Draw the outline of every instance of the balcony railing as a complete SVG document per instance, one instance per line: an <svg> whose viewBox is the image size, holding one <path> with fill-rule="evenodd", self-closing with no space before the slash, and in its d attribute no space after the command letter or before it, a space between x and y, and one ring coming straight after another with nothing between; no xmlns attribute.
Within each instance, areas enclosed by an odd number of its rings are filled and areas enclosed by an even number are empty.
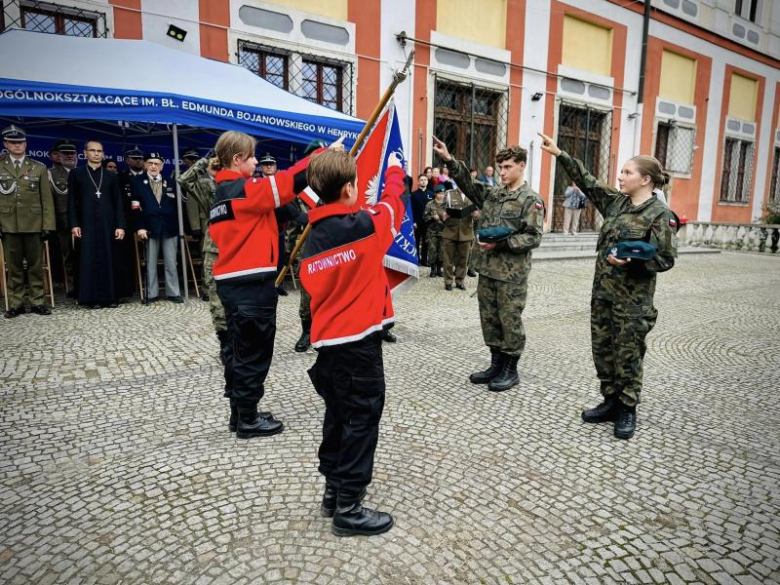
<svg viewBox="0 0 780 585"><path fill-rule="evenodd" d="M680 230L678 235L681 242L690 246L716 248L724 250L735 250L777 253L780 237L780 225L772 224L748 224L726 223L702 222L689 220Z"/></svg>

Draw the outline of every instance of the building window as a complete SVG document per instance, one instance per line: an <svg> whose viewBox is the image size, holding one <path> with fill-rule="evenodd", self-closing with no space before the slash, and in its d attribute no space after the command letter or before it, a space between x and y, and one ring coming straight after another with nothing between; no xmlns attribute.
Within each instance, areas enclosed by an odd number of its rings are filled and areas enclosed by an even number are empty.
<svg viewBox="0 0 780 585"><path fill-rule="evenodd" d="M71 36L86 37L98 37L98 17L81 11L77 13L71 13L63 10L49 9L39 4L21 4L21 27L27 30Z"/></svg>
<svg viewBox="0 0 780 585"><path fill-rule="evenodd" d="M759 0L735 0L735 14L743 18L752 22L757 22L759 5Z"/></svg>
<svg viewBox="0 0 780 585"><path fill-rule="evenodd" d="M342 111L342 95L343 73L340 66L312 61L304 60L302 66L302 81L299 96L338 111Z"/></svg>
<svg viewBox="0 0 780 585"><path fill-rule="evenodd" d="M752 170L754 147L754 142L737 138L727 137L724 147L724 155L720 194L720 201L725 202L748 203L750 198L750 190L752 178Z"/></svg>
<svg viewBox="0 0 780 585"><path fill-rule="evenodd" d="M334 110L352 114L352 65L348 62L342 62L300 52L259 45L246 41L239 41L238 61L241 65L279 87L296 95Z"/></svg>
<svg viewBox="0 0 780 585"><path fill-rule="evenodd" d="M680 126L675 123L659 122L657 126L655 155L666 171L683 174L690 174L693 160L695 132L693 128Z"/></svg>
<svg viewBox="0 0 780 585"><path fill-rule="evenodd" d="M774 157L772 171L772 176L770 186L769 203L780 204L780 147L775 147L774 152Z"/></svg>
<svg viewBox="0 0 780 585"><path fill-rule="evenodd" d="M254 73L278 87L287 90L289 85L289 63L287 55L269 52L264 50L245 47L242 47L239 53L240 64Z"/></svg>

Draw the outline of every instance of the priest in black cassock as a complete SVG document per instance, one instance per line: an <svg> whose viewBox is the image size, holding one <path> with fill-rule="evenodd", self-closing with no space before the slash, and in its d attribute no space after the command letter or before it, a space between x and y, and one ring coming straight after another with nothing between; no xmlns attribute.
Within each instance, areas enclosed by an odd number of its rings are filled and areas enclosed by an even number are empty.
<svg viewBox="0 0 780 585"><path fill-rule="evenodd" d="M79 268L78 291L79 305L96 308L117 306L118 296L114 279L114 264L115 242L124 239L126 223L117 176L102 167L103 147L97 140L86 143L85 152L88 165L72 170L68 178L68 217L72 233L77 239Z"/></svg>

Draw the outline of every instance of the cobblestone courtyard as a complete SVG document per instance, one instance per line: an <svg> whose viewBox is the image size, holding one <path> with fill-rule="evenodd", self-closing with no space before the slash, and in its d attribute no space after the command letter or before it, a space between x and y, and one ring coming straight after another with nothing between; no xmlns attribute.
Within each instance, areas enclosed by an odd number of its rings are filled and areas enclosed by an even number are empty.
<svg viewBox="0 0 780 585"><path fill-rule="evenodd" d="M241 442L228 432L217 349L205 303L132 305L93 312L60 305L51 318L31 315L0 321L0 443L0 582L9 584L122 583L246 584L251 583L742 583L780 583L780 257L726 253L682 256L676 269L658 279L658 324L649 337L644 396L636 438L626 442L612 438L611 425L583 425L578 412L599 400L589 347L589 305L593 260L537 263L532 270L526 319L528 345L520 363L521 385L501 395L468 384L467 374L488 361L479 330L474 278L467 281L468 293L443 291L442 279L424 279L396 301L398 344L385 346L388 391L373 482L366 502L394 513L397 525L382 537L338 539L318 512L322 482L316 471L316 454L323 407L305 375L315 353L297 354L291 349L299 333L297 292L280 300L276 353L264 404L287 424L283 435Z"/></svg>

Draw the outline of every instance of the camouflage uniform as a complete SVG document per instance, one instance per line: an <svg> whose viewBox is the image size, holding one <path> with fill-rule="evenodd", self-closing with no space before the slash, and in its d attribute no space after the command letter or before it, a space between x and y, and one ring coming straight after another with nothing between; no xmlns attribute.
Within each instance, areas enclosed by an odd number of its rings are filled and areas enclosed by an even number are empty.
<svg viewBox="0 0 780 585"><path fill-rule="evenodd" d="M479 272L478 289L478 300L484 341L492 350L518 357L522 354L526 341L522 318L522 312L526 304L528 275L531 268L531 250L541 244L544 216L544 205L539 196L525 183L516 191L508 191L504 186L494 187L472 181L468 169L463 162L453 159L447 163L451 176L481 211L479 224L481 228L505 226L515 230L515 234L492 250L477 249L473 267Z"/></svg>
<svg viewBox="0 0 780 585"><path fill-rule="evenodd" d="M68 181L69 169L60 165L51 168L48 172L54 202L57 237L65 275L66 285L69 291L74 291L74 258L72 242L72 236L68 221Z"/></svg>
<svg viewBox="0 0 780 585"><path fill-rule="evenodd" d="M301 293L300 297L299 310L299 316L303 324L304 323L311 323L311 311L310 306L311 298L302 285L300 288Z"/></svg>
<svg viewBox="0 0 780 585"><path fill-rule="evenodd" d="M654 197L636 207L618 190L600 182L586 171L582 162L563 152L557 160L604 217L597 246L597 258L592 292L591 315L592 353L604 398L616 394L624 405L631 407L639 403L642 384L642 363L646 348L645 338L656 322L657 312L653 305L657 274L673 268L677 252L676 217L667 206ZM606 261L613 247L621 240L643 240L655 245L657 249L656 258L646 262L633 260L625 266L613 266Z"/></svg>
<svg viewBox="0 0 780 585"><path fill-rule="evenodd" d="M427 264L432 267L443 263L443 254L441 233L444 227L440 218L444 210L443 204L437 202L434 199L426 204L423 215L423 220L427 225L426 235L427 241Z"/></svg>
<svg viewBox="0 0 780 585"><path fill-rule="evenodd" d="M189 195L187 202L187 209L192 229L200 229L203 233L203 245L202 249L203 265L203 283L208 292L210 310L213 324L217 332L227 330L225 312L218 295L216 283L213 277L213 267L218 257L218 249L211 238L208 231L208 215L213 202L216 186L214 179L207 173L208 159L204 158L194 164L178 178L181 188L186 190Z"/></svg>

